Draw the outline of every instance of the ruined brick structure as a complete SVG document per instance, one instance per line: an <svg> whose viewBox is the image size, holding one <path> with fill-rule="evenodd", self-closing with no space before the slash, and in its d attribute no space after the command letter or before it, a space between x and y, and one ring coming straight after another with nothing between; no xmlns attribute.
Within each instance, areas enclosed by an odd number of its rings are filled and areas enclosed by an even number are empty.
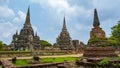
<svg viewBox="0 0 120 68"><path fill-rule="evenodd" d="M117 55L115 53L115 49L112 47L87 47L85 50L84 55L82 56L92 58L97 58L110 57L117 57Z"/></svg>
<svg viewBox="0 0 120 68"><path fill-rule="evenodd" d="M76 53L77 52L81 52L82 54L84 50L84 46L86 45L82 44L83 43L78 41L80 40L72 40L73 45L74 45Z"/></svg>
<svg viewBox="0 0 120 68"><path fill-rule="evenodd" d="M96 58L111 57L117 57L117 55L115 53L115 49L112 47L110 47L106 46L106 42L107 43L109 43L105 41L107 41L107 38L105 36L105 32L101 29L103 28L98 27L100 26L99 20L97 15L97 11L95 8L94 13L94 19L93 24L94 28L92 28L92 31L90 33L90 39L95 40L94 43L88 43L89 45L88 44L84 51L83 57L92 58ZM103 47L102 45L104 44L105 46ZM97 38L97 43L96 41Z"/></svg>
<svg viewBox="0 0 120 68"><path fill-rule="evenodd" d="M67 31L65 18L64 16L63 25L62 31L56 40L57 44L61 50L74 50L74 47L72 43L72 40L68 31Z"/></svg>
<svg viewBox="0 0 120 68"><path fill-rule="evenodd" d="M101 27L100 29L100 24L97 12L96 8L94 11L94 18L92 31L90 33L90 38L105 38L105 33L102 29Z"/></svg>
<svg viewBox="0 0 120 68"><path fill-rule="evenodd" d="M13 39L10 45L11 47L11 49L18 50L25 50L29 51L38 50L40 49L40 39L38 35L37 37L37 32L35 35L33 29L30 22L30 8L28 8L28 9L25 22L23 27L20 32L20 35L17 31L16 34L13 35Z"/></svg>

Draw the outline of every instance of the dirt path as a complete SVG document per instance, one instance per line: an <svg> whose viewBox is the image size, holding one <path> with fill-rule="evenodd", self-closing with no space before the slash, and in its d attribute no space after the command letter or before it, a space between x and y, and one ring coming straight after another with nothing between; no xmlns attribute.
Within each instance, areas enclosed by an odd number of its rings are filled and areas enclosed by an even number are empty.
<svg viewBox="0 0 120 68"><path fill-rule="evenodd" d="M71 55L59 55L47 56L38 56L41 58L48 58L61 57L80 57L84 54L73 54ZM17 57L17 59L31 59L32 57L33 56L29 57ZM12 59L10 58L0 58L1 59Z"/></svg>

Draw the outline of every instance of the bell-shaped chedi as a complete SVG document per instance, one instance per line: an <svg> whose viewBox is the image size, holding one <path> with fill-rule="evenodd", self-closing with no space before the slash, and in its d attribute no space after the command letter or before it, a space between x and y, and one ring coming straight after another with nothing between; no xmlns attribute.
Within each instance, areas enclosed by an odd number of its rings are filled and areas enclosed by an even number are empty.
<svg viewBox="0 0 120 68"><path fill-rule="evenodd" d="M63 25L62 30L60 34L56 40L57 44L61 50L74 50L74 47L72 43L72 40L68 31L67 30L65 16L63 20Z"/></svg>
<svg viewBox="0 0 120 68"><path fill-rule="evenodd" d="M93 27L90 33L90 38L88 42L88 44L84 51L83 57L92 58L96 58L111 57L116 57L117 55L115 53L115 49L113 47L109 46L110 47L107 46L108 42L107 43L108 39L105 37L105 33L102 29L101 27L100 29L100 24L99 19L97 14L97 10L95 8L94 10L94 14Z"/></svg>
<svg viewBox="0 0 120 68"><path fill-rule="evenodd" d="M17 33L13 35L13 39L10 45L11 47L11 49L16 50L22 50L29 51L40 50L41 46L39 40L40 42L40 37L34 34L34 31L31 24L30 17L30 7L28 7L28 9L25 21L23 28L20 30L20 33L16 32Z"/></svg>
<svg viewBox="0 0 120 68"><path fill-rule="evenodd" d="M105 38L105 33L102 29L101 27L100 29L100 24L98 16L97 11L98 10L94 9L94 14L93 27L91 32L90 33L90 38Z"/></svg>
<svg viewBox="0 0 120 68"><path fill-rule="evenodd" d="M92 30L90 32L90 38L88 42L88 45L91 46L102 46L106 43L107 37L106 39L105 33L100 26L100 23L99 18L97 12L96 8L95 10L94 8L94 13L93 26Z"/></svg>

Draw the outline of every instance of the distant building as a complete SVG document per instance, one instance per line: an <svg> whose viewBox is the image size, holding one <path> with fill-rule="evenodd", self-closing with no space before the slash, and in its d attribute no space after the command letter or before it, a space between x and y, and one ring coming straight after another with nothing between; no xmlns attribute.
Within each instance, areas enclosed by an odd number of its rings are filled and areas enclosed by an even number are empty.
<svg viewBox="0 0 120 68"><path fill-rule="evenodd" d="M79 42L79 40L72 40L73 45L74 45L76 53L77 52L83 52L84 50L85 44L83 42Z"/></svg>
<svg viewBox="0 0 120 68"><path fill-rule="evenodd" d="M72 40L73 46L74 44L75 51L78 51L80 47L79 42L79 40Z"/></svg>
<svg viewBox="0 0 120 68"><path fill-rule="evenodd" d="M17 31L16 34L13 35L13 39L10 45L12 49L17 50L29 50L27 51L39 50L40 48L40 39L38 35L37 37L37 32L35 35L33 29L30 22L30 8L28 8L28 9L25 22L23 27L20 32L20 33L19 35Z"/></svg>
<svg viewBox="0 0 120 68"><path fill-rule="evenodd" d="M72 43L72 40L68 31L67 30L65 18L64 16L63 25L62 31L56 40L57 42L57 44L61 50L74 50L74 47Z"/></svg>

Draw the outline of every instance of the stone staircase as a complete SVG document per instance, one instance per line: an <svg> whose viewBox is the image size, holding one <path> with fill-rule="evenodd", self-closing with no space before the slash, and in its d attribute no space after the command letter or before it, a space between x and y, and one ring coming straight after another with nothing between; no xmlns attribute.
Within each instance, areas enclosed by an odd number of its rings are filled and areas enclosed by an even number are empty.
<svg viewBox="0 0 120 68"><path fill-rule="evenodd" d="M5 60L0 60L2 64L3 67L5 68L9 68L13 67L12 63L9 62L11 61Z"/></svg>

